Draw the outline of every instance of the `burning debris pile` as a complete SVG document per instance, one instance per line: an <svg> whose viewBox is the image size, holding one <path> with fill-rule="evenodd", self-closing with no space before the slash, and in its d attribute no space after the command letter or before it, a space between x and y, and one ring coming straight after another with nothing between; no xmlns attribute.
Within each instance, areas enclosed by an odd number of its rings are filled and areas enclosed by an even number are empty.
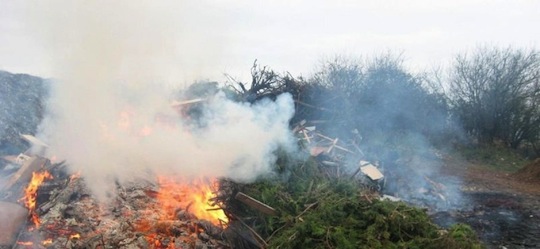
<svg viewBox="0 0 540 249"><path fill-rule="evenodd" d="M9 212L18 214L10 217L2 217L10 226L2 226L0 248L229 248L223 233L229 219L216 204L211 204L217 186L211 182L203 181L188 183L176 183L177 177L159 177L155 183L142 180L123 186L117 185L117 193L107 205L97 201L85 185L84 180L77 174L66 174L65 164L61 163L51 164L48 160L33 155L21 169L34 168L29 184L25 187L23 197L17 201L26 207L27 211L16 205L3 203L3 214ZM14 200L16 187L11 187L3 199ZM28 228L18 232L22 225Z"/></svg>
<svg viewBox="0 0 540 249"><path fill-rule="evenodd" d="M18 201L28 209L27 229L18 234L18 228L23 222L22 216L14 217L20 224L11 228L11 236L3 244L15 243L14 248L251 248L284 247L292 248L309 245L326 245L332 247L364 245L368 248L392 245L410 246L415 245L423 246L432 245L434 240L460 249L474 242L474 235L467 227L456 226L443 233L436 225L432 224L424 211L396 202L398 198L382 194L384 186L384 173L375 165L362 159L362 152L353 142L347 143L323 135L312 126L306 126L307 122L302 122L293 129L305 156L293 157L285 153L278 155L275 174L252 184L242 184L226 179L217 180L181 181L179 176L157 176L155 182L141 179L116 186L116 195L106 204L96 201L78 173L68 174L65 163L53 163L37 155L23 154L17 158L25 158L21 167L12 177L14 183L10 188L24 182L29 181ZM353 231L372 231L358 236L348 234ZM440 187L425 194L442 195ZM16 190L7 192L12 194L3 198L14 200ZM35 143L44 144L30 136L24 136ZM353 162L357 160L356 168L349 165ZM464 236L458 241L453 236ZM401 227L397 231L391 227Z"/></svg>
<svg viewBox="0 0 540 249"><path fill-rule="evenodd" d="M330 247L349 248L411 247L434 248L479 248L474 234L467 226L457 225L445 230L433 224L424 210L408 206L406 202L420 205L430 211L435 211L451 203L449 188L424 174L415 172L415 181L407 181L405 173L408 164L395 160L377 160L357 130L339 135L328 132L334 121L340 128L339 121L302 119L293 115L294 108L303 116L308 109L322 110L313 103L299 99L306 87L290 77L281 77L265 68L260 71L254 65L251 89L242 84L236 90L218 89L216 84L208 84L200 89L195 84L184 93L182 99L168 105L169 111L151 112L150 119L122 105L118 121L98 122L76 110L77 118L87 121L83 126L97 136L106 134L98 139L79 133L71 125L82 125L68 118L64 124L69 135L57 131L63 151L71 160L58 163L51 156L52 164L42 153L46 144L30 136L23 137L35 145L31 150L11 159L16 167L4 187L2 201L24 205L26 210L17 208L11 212L19 214L10 218L10 229L3 233L2 246L10 248L266 248ZM91 150L71 150L70 145L77 147L86 142ZM155 149L160 143L165 143L163 152ZM68 107L63 106L58 111L71 113ZM100 186L112 182L112 187ZM98 119L110 116L97 115ZM150 100L157 96L145 97Z"/></svg>
<svg viewBox="0 0 540 249"><path fill-rule="evenodd" d="M85 185L85 180L76 173L67 173L66 163L53 163L29 151L18 156L21 167L11 178L5 200L15 200L24 205L28 211L13 217L18 225L12 226L9 239L3 240L3 245L13 248L238 248L293 247L309 245L345 246L343 245L372 247L392 245L430 245L435 241L460 248L475 241L471 231L459 226L443 233L432 223L424 212L396 201L396 197L382 195L385 176L379 167L363 159L362 150L352 142L346 143L337 138L327 137L305 122L300 122L293 130L302 148L300 156L293 156L284 152L278 155L274 176L269 176L253 184L242 184L226 179L219 180L181 181L179 176L157 176L155 182L142 179L116 185L116 195L107 203L99 203ZM17 234L18 229L25 219L20 218L28 214L27 229ZM21 191L23 198L18 198L15 189L26 182L30 183ZM47 145L26 134L24 138L43 147ZM351 236L348 231L372 231L360 236ZM444 195L434 188L425 194ZM456 234L463 234L459 243L455 239ZM394 226L403 228L394 231ZM355 162L356 167L349 166Z"/></svg>

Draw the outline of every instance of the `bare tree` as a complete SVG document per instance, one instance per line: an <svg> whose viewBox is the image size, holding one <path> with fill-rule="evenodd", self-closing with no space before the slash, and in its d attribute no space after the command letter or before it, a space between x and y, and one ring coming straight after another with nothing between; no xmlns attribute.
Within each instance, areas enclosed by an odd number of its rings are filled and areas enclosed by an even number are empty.
<svg viewBox="0 0 540 249"><path fill-rule="evenodd" d="M458 55L455 60L450 79L450 89L449 96L456 114L461 120L466 131L473 137L480 141L489 143L499 139L515 149L525 140L531 140L538 136L540 123L539 102L540 56L537 50L485 48L478 48L474 53Z"/></svg>
<svg viewBox="0 0 540 249"><path fill-rule="evenodd" d="M253 102L259 99L267 97L275 97L277 94L285 92L286 85L284 80L289 78L283 77L266 66L261 67L261 66L257 64L257 60L255 60L251 69L251 82L248 84L243 83L227 75L229 79L232 83L229 83L229 85L244 101Z"/></svg>

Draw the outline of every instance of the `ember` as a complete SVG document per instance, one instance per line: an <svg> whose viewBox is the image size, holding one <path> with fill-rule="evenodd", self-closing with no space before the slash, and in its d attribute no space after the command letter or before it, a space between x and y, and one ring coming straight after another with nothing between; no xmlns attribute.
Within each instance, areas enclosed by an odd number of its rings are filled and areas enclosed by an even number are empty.
<svg viewBox="0 0 540 249"><path fill-rule="evenodd" d="M52 239L49 239L42 241L42 245L46 246L52 244L53 242L53 240Z"/></svg>
<svg viewBox="0 0 540 249"><path fill-rule="evenodd" d="M33 244L33 242L27 241L25 242L17 242L18 245L28 246L32 246Z"/></svg>
<svg viewBox="0 0 540 249"><path fill-rule="evenodd" d="M46 171L42 172L32 172L32 178L30 182L24 191L24 197L19 200L25 203L23 204L28 208L30 213L30 217L35 227L38 228L40 224L40 220L38 216L35 211L36 207L36 197L38 188L42 184L45 179L52 179L52 176L49 172Z"/></svg>
<svg viewBox="0 0 540 249"><path fill-rule="evenodd" d="M80 239L81 235L80 237L80 234L74 234L69 237L71 239Z"/></svg>

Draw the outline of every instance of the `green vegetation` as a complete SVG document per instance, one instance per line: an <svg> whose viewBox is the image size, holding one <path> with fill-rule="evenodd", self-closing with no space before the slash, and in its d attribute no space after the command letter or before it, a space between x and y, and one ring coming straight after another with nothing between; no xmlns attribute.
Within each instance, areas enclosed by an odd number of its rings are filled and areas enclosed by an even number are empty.
<svg viewBox="0 0 540 249"><path fill-rule="evenodd" d="M531 162L518 151L501 145L477 145L475 146L458 146L457 149L458 154L462 156L469 161L482 166L489 170L496 170L511 173L513 173L520 169Z"/></svg>
<svg viewBox="0 0 540 249"><path fill-rule="evenodd" d="M356 181L348 178L329 178L313 159L309 159L305 162L299 161L284 169L278 175L247 185L236 185L237 191L241 191L275 208L278 212L278 216L267 216L241 205L230 204L236 214L242 214L250 225L265 239L270 248L450 248L483 248L472 229L466 225L457 224L445 230L432 223L424 211L401 202L380 201L370 191Z"/></svg>

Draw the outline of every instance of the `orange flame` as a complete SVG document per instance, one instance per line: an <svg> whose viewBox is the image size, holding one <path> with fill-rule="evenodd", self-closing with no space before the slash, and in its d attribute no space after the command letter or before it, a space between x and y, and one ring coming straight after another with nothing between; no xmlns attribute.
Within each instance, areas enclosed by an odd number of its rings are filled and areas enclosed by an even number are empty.
<svg viewBox="0 0 540 249"><path fill-rule="evenodd" d="M33 244L33 242L27 241L25 242L17 242L18 245L28 246L32 246Z"/></svg>
<svg viewBox="0 0 540 249"><path fill-rule="evenodd" d="M35 211L36 207L36 201L37 191L39 187L45 179L53 179L52 175L49 172L46 171L42 172L33 172L32 177L30 182L24 191L25 196L18 201L23 201L25 206L29 209L31 219L34 224L35 228L38 228L40 224L40 219Z"/></svg>
<svg viewBox="0 0 540 249"><path fill-rule="evenodd" d="M71 240L76 239L80 239L81 235L77 233L77 234L70 235L69 239Z"/></svg>
<svg viewBox="0 0 540 249"><path fill-rule="evenodd" d="M145 237L152 248L175 248L174 243L166 244L162 244L161 238L174 236L163 229L156 229L160 224L164 224L179 219L177 216L178 210L183 209L184 211L193 215L199 219L204 219L216 225L223 225L227 223L228 219L224 212L213 200L216 196L215 191L218 186L217 180L209 181L201 180L188 183L183 183L177 180L179 178L162 176L157 179L160 188L156 195L159 220L154 221L144 218L137 223L137 230L146 234ZM155 212L155 210L146 210L149 212Z"/></svg>
<svg viewBox="0 0 540 249"><path fill-rule="evenodd" d="M213 203L212 199L216 197L215 191L218 185L217 180L207 181L202 180L194 181L190 184L180 183L170 178L161 176L157 178L160 186L160 190L157 197L162 209L165 210L168 219L174 218L175 213L179 207L194 215L199 219L207 220L211 222L215 225L219 225L228 222L228 219L223 210Z"/></svg>
<svg viewBox="0 0 540 249"><path fill-rule="evenodd" d="M45 240L41 242L42 244L42 245L46 246L52 244L53 242L53 240L49 238L50 239Z"/></svg>

